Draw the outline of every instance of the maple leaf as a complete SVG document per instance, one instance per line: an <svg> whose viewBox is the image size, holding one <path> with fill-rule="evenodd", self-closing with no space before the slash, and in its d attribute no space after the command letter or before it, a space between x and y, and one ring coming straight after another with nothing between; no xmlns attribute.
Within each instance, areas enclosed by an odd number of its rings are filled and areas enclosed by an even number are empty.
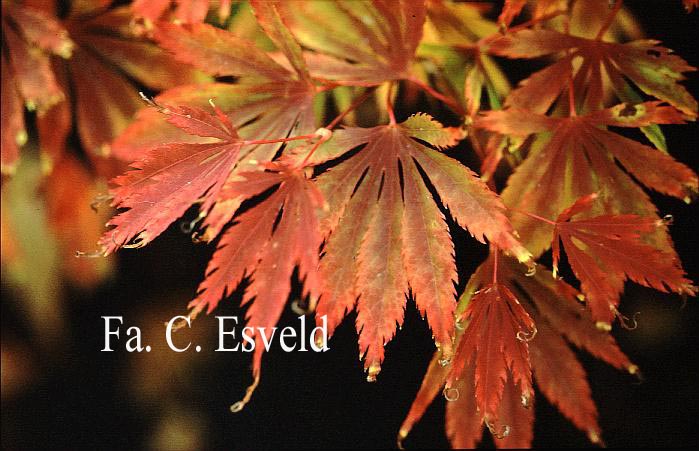
<svg viewBox="0 0 699 451"><path fill-rule="evenodd" d="M258 204L236 217L233 224L223 235L206 271L207 277L199 287L197 296L190 304L192 318L205 308L209 314L217 305L221 298L231 293L247 275L251 280L246 289L242 306L255 299L246 313L247 325L253 328L256 345L253 360L253 374L258 377L260 370L262 353L264 349L260 330L270 330L278 321L291 289L291 275L296 265L299 269L298 276L304 283L304 297L309 295L316 300L320 294L320 281L317 274L319 251L322 240L316 211L324 206L323 197L318 189L302 170L289 163L283 161L266 164L267 169L275 172L245 172L227 183L224 189L224 196L249 198L278 185L278 189Z"/></svg>
<svg viewBox="0 0 699 451"><path fill-rule="evenodd" d="M131 19L127 8L108 9L112 2L95 0L71 3L70 13L63 22L56 19L57 2L36 2L38 9L28 6L18 6L11 2L3 3L3 41L7 41L8 52L3 54L3 110L7 112L3 117L3 163L9 172L18 155L17 146L26 141L20 97L24 98L28 109L38 109L37 130L42 153L42 163L46 172L50 172L53 162L60 160L66 148L66 144L75 116L79 136L89 156L106 156L109 152L108 143L124 128L140 105L134 79L149 88L162 89L167 86L198 81L203 76L190 69L175 67L173 59L151 42L131 35L129 24ZM111 163L98 159L92 159L99 173L114 173ZM67 93L71 96L70 100L62 101ZM62 57L50 59L50 54Z"/></svg>
<svg viewBox="0 0 699 451"><path fill-rule="evenodd" d="M170 86L205 81L203 75L187 67L181 67L172 57L145 38L133 36L130 29L131 15L128 7L107 8L112 2L88 2L81 7L76 4L64 24L75 44L73 56L69 62L55 64L60 85L72 93L74 101L60 103L38 121L39 134L42 147L49 157L56 160L64 150L66 140L72 125L72 116L76 118L77 130L82 144L90 156L109 156L110 150L109 143L123 131L141 105L136 81L152 89L164 89ZM93 160L98 166L103 163L99 160Z"/></svg>
<svg viewBox="0 0 699 451"><path fill-rule="evenodd" d="M562 280L552 277L552 273L539 265L535 274L526 275L512 259L500 260L497 275L501 287L511 287L510 294L519 299L528 316L536 325L536 335L527 337L528 356L538 390L577 427L585 432L593 443L601 443L601 432L597 420L597 412L586 377L585 371L568 345L567 341L615 367L637 375L638 370L620 350L608 331L598 329L588 310L584 309L578 301L581 294ZM456 333L457 352L450 366L444 364L438 351L433 358L417 395L400 429L398 436L399 442L405 439L413 425L419 420L436 395L442 391L447 400L445 426L452 446L456 448L474 448L481 439L483 428L489 423L497 448L530 447L533 435L533 399L523 399L521 388L511 376L494 384L502 395L495 414L498 424L485 422L483 411L479 406L477 378L479 369L478 365L466 365L462 351L476 346L467 342L471 324ZM459 311L468 311L479 307L473 306L477 296L483 296L483 288L492 287L491 275L496 264L492 254L473 274L460 301ZM498 359L505 358L502 350L492 358ZM501 323L496 323L491 329L499 328ZM476 359L482 350L476 349Z"/></svg>
<svg viewBox="0 0 699 451"><path fill-rule="evenodd" d="M677 82L684 79L683 73L696 70L680 57L654 40L638 40L623 44L583 38L547 29L524 29L489 42L488 51L494 54L514 58L534 58L566 52L558 61L535 73L521 83L508 97L506 105L524 108L539 113L545 113L568 87L568 81L572 78L575 93L579 93L577 101L582 111L594 111L601 108L604 96L604 76L608 77L619 99L625 102L639 102L637 94L626 94L632 89L626 80L633 82L638 89L672 105L690 117L697 117L697 102L685 88ZM572 60L583 59L576 71Z"/></svg>
<svg viewBox="0 0 699 451"><path fill-rule="evenodd" d="M467 309L463 315L463 320L467 325L457 350L452 369L447 380L447 389L459 377L468 363L475 367L475 394L477 407L484 421L491 430L497 430L495 424L501 422L498 412L502 402L510 402L503 398L503 392L508 381L519 386L519 399L528 404L533 395L528 346L524 337L533 335L536 329L533 321L507 286L494 282L476 293L470 301Z"/></svg>
<svg viewBox="0 0 699 451"><path fill-rule="evenodd" d="M2 134L1 161L3 174L12 173L19 157L19 148L27 141L23 113L23 105L32 110L38 110L39 114L43 114L52 106L62 101L65 95L57 81L50 63L50 55L55 54L67 59L71 56L74 44L58 20L43 11L27 6L18 5L10 1L2 3Z"/></svg>
<svg viewBox="0 0 699 451"><path fill-rule="evenodd" d="M531 134L538 134L528 156L509 179L502 195L505 205L516 206L519 210L535 214L551 221L577 199L592 192L599 193L601 201L592 207L591 214L636 214L648 217L657 216L656 209L646 194L615 162L616 160L641 183L659 192L687 200L697 189L697 176L690 168L676 161L667 154L602 128L599 126L637 127L651 124L682 123L682 117L674 108L661 105L658 101L634 105L623 104L582 116L550 117L515 108L488 112L477 122L477 126L509 136L525 137ZM525 245L537 257L551 245L552 224L515 212L512 223L525 239ZM657 228L653 242L661 249L670 252L672 248L665 229Z"/></svg>
<svg viewBox="0 0 699 451"><path fill-rule="evenodd" d="M155 105L165 115L168 122L190 134L217 139L212 143L181 143L165 144L150 150L143 158L132 163L133 170L112 180L117 186L109 190L113 198L112 206L127 209L110 220L107 225L115 228L106 232L99 242L105 255L133 241L129 247L142 247L162 232L194 203L201 200L200 211L206 212L211 208L238 158L244 143L227 116L216 107L215 115L191 106L169 107Z"/></svg>
<svg viewBox="0 0 699 451"><path fill-rule="evenodd" d="M624 282L628 278L642 285L666 292L670 291L692 295L696 294L696 289L685 275L675 254L657 249L642 241L642 235L652 233L656 228L665 226L663 222L653 218L645 218L634 215L606 215L574 220L575 216L590 209L597 195L591 194L580 199L558 216L554 229L553 252L555 270L560 258L559 239L563 244L571 267L576 276L581 282L582 291L587 295L589 307L594 318L600 322L609 324L614 317Z"/></svg>
<svg viewBox="0 0 699 451"><path fill-rule="evenodd" d="M376 85L385 81L411 78L410 66L421 38L426 11L424 1L403 0L397 1L352 1L323 2L311 1L277 2L280 13L294 35L303 46L314 51L303 53L312 76L342 84L357 85Z"/></svg>
<svg viewBox="0 0 699 451"><path fill-rule="evenodd" d="M260 140L313 133L317 129L313 105L316 94L320 91L310 78L300 58L300 48L288 32L281 30L282 24L275 9L264 2L252 2L254 10L261 25L292 64L290 68L276 62L252 43L206 24L194 24L183 26L160 22L155 31L154 36L161 46L173 53L176 59L195 66L212 75L238 77L237 83L229 88L224 84L207 85L205 89L193 86L176 88L176 93L165 92L162 96L178 98L184 97L191 101L204 100L196 91L203 90L223 106L232 123L239 128L241 136ZM155 121L152 114L141 115L117 141L122 156L134 157L142 147L139 141ZM221 199L204 221L204 225L207 229L205 238L211 241L232 217L240 203L240 199ZM245 160L256 162L271 161L282 144L276 143L253 145L246 151ZM175 142L181 134L168 135L173 131L158 126L156 130L164 142Z"/></svg>
<svg viewBox="0 0 699 451"><path fill-rule="evenodd" d="M455 160L419 143L417 139L443 146L453 143L455 130L442 127L428 115L414 115L403 123L369 128L348 128L334 132L332 138L321 146L309 161L317 164L336 158L361 145L365 145L358 153L318 177L318 183L328 202L329 209L322 222L323 234L328 236L320 266L325 282L316 317L327 315L328 331L332 332L348 311L357 306L357 327L360 351L364 357L369 380L374 380L384 356L384 344L394 336L396 323L401 324L407 293L412 293L420 312L427 316L438 346L442 346L446 356L450 354L453 325L454 289L451 281L456 280L453 246L444 217L426 183L423 174L430 180L443 204L454 218L482 243L487 238L524 261L529 259L529 254L513 236L499 199L475 174Z"/></svg>
<svg viewBox="0 0 699 451"><path fill-rule="evenodd" d="M162 112L156 108L144 107L139 110L134 119L118 137L112 142L111 147L112 154L121 160L131 162L140 158L152 148L163 144L174 143L206 143L211 142L211 138L192 135L169 122L163 120ZM153 98L154 103L160 105L178 105L202 109L211 108L210 101L214 102L217 107L223 111L228 111L240 104L240 98L250 94L249 90L239 85L213 82L196 85L185 85L165 90ZM241 127L231 119L239 134L245 137L245 126Z"/></svg>

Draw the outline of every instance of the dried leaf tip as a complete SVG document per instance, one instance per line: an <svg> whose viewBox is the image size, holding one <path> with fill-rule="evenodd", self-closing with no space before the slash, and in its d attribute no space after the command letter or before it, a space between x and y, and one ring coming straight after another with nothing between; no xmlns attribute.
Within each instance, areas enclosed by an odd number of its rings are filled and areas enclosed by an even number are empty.
<svg viewBox="0 0 699 451"><path fill-rule="evenodd" d="M373 361L369 366L367 372L367 376L366 378L367 382L376 382L377 376L379 374L381 370L381 366L379 362Z"/></svg>
<svg viewBox="0 0 699 451"><path fill-rule="evenodd" d="M241 400L236 402L230 406L230 411L233 413L237 413L243 410L245 406L250 400L259 383L260 376L259 372L255 374L253 382L250 386L247 387L246 392L244 396Z"/></svg>
<svg viewBox="0 0 699 451"><path fill-rule="evenodd" d="M508 425L502 425L497 429L496 425L487 419L485 421L486 426L491 433L496 439L501 440L509 436L512 428Z"/></svg>
<svg viewBox="0 0 699 451"><path fill-rule="evenodd" d="M601 438L600 433L600 432L595 430L591 430L587 432L588 439L589 439L591 443L599 445L603 447L605 446L604 443Z"/></svg>

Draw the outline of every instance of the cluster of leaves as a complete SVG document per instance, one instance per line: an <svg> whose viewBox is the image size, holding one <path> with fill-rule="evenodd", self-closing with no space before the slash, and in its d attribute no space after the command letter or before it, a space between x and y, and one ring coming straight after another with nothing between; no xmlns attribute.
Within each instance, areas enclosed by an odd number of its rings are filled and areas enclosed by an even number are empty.
<svg viewBox="0 0 699 451"><path fill-rule="evenodd" d="M109 144L121 133L142 105L138 89L162 89L180 84L208 80L204 74L180 65L166 52L145 37L134 35L132 28L133 14L129 5L112 6L112 0L85 0L69 2L25 0L2 1L2 136L1 149L2 185L2 250L3 280L17 287L25 305L30 305L30 319L42 343L56 342L62 326L61 283L84 289L93 288L111 272L112 259L75 259L76 251L91 251L102 232L110 213L106 208L96 214L90 209L96 197L105 190L104 181L123 171L127 164L112 157Z"/></svg>
<svg viewBox="0 0 699 451"><path fill-rule="evenodd" d="M402 323L407 300L412 299L431 327L437 350L418 396L398 436L402 440L438 392L447 396L447 433L455 447L475 446L486 426L504 448L531 445L535 379L541 392L596 443L602 439L585 372L568 343L633 374L639 370L619 349L610 334L626 279L660 290L693 295L697 290L684 274L663 220L641 186L688 201L698 189L697 174L668 154L661 126L696 119L697 101L678 83L693 67L654 40L614 41L618 36L636 33L621 2L546 0L526 9L532 20L512 26L528 5L527 1L506 1L497 23L487 20L484 6L442 1L252 1L233 14L230 1L136 1L129 7L109 7L110 2L77 2L63 25L32 8L3 2L3 104L13 113L3 117L3 171L15 163L23 131L21 100L39 110L38 130L42 143L64 142L74 113L83 146L131 162L131 170L113 179L112 206L119 209L99 242L101 254L147 245L195 205L200 212L192 224L194 238L218 244L191 307L191 316L213 311L221 300L243 285L247 324L257 330L276 325L288 300L294 274L303 284L303 303L333 330L354 309L359 348L369 382L376 379L385 356L385 347ZM476 270L457 304L455 251L446 216L490 248L490 257ZM544 59L549 63L512 89L496 62L498 58ZM395 119L394 101L409 109L420 97L455 123L448 127L419 110L400 123ZM467 141L481 161L480 176L444 151ZM162 91L130 121L136 84ZM253 359L253 383L236 409L247 403L260 377L263 347L260 334ZM580 290L557 276L562 244ZM232 24L249 6L257 25L240 34ZM640 129L652 145L646 145L610 130L619 127ZM500 195L492 182L496 173L511 173ZM551 248L553 273L536 263ZM48 54L69 57L79 61L64 68ZM69 86L76 100L59 103ZM24 53L35 59L30 73ZM103 68L118 66L118 76ZM338 116L323 127L334 111Z"/></svg>

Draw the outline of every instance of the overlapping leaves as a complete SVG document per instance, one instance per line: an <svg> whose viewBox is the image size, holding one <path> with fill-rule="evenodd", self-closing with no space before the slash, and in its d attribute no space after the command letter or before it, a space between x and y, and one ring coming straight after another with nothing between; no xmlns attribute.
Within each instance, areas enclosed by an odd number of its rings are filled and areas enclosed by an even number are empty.
<svg viewBox="0 0 699 451"><path fill-rule="evenodd" d="M542 27L505 30L526 2L509 1L500 19L502 35L483 36L494 27L468 6L461 8L439 2L379 1L250 2L258 24L279 51L266 54L249 41L202 22L204 9L177 24L159 20L172 2L153 2L153 38L178 60L220 79L209 84L177 86L156 97L156 109L144 110L113 146L115 154L135 160L134 170L115 180L114 205L122 209L101 241L104 252L147 244L196 203L209 241L226 228L191 308L193 315L214 309L220 300L248 280L244 300L249 326L264 328L275 325L290 293L290 279L296 267L307 294L332 332L351 309L356 309L360 351L369 380L375 380L384 359L384 348L402 323L407 298L412 298L430 326L439 349L400 436L404 436L434 396L446 385L448 434L455 446L474 446L487 425L502 448L531 445L533 384L594 442L600 441L600 430L585 373L568 342L617 367L637 371L607 333L626 278L660 289L692 293L654 205L633 178L647 187L684 200L697 191L697 174L665 153L613 132L608 127L641 128L659 149L665 150L658 124L676 124L696 117L696 102L678 82L692 67L653 40L620 44L579 37ZM440 151L464 139L464 129L444 127L427 114L416 114L396 124L389 95L398 81L411 81L468 118L474 146L486 145L484 172L491 177L509 142L530 152L508 181L502 200L472 171ZM582 294L541 268L533 278L509 260L498 263L494 253L473 276L457 312L465 331L458 331L454 319L457 272L446 213L479 240L528 264L553 244L554 264L559 262L561 240ZM383 86L387 88L389 124L367 128L349 127L331 133L321 130L314 109L325 111L324 93L340 86ZM486 53L513 58L560 57L557 61L531 76L502 101L509 88ZM446 54L469 66L430 74L429 67ZM427 29L449 24L430 47L419 48L428 15ZM455 102L428 86L432 74L460 99ZM452 25L463 11L473 17L473 28ZM534 18L540 19L561 2L542 2ZM190 7L210 2L176 2L175 16ZM625 103L606 109L610 89ZM262 346L254 355L253 372L259 377ZM600 198L594 203L576 200L595 191ZM481 116L484 94L493 110ZM643 103L640 92L661 100ZM455 39L473 31L462 47ZM244 200L253 200L248 209L237 211Z"/></svg>
<svg viewBox="0 0 699 451"><path fill-rule="evenodd" d="M534 276L527 276L515 262L500 259L497 275L498 285L493 287L492 275L496 261L492 255L473 275L459 304L459 311L466 311L461 333L457 334L458 349L451 366L445 366L438 352L429 366L421 388L400 430L399 440L405 439L413 425L418 421L434 398L443 391L446 398L446 430L452 445L457 448L473 448L479 443L485 425L492 431L498 448L522 448L531 446L533 435L533 398L530 392L523 393L521 381L531 377L529 367L539 390L577 427L587 433L591 441L601 443L601 431L597 421L597 412L586 377L585 371L569 344L582 349L615 367L636 374L638 370L620 350L609 333L597 328L591 314L579 304L579 292L540 266ZM505 322L520 319L517 323L526 329L507 328L503 336L491 336L477 332L486 330L477 315L482 313L489 308L491 316L498 312ZM486 345L495 343L507 339L516 346L502 347L484 355ZM487 378L496 378L487 386L489 393L479 389L479 382ZM468 365L475 347L477 361ZM533 323L537 334L526 330ZM504 361L521 363L506 367ZM488 371L495 367L500 368L494 375Z"/></svg>
<svg viewBox="0 0 699 451"><path fill-rule="evenodd" d="M676 161L667 154L603 128L603 126L636 127L652 124L683 123L683 118L675 109L655 102L647 102L639 105L622 105L581 116L551 117L516 108L487 112L479 122L479 126L505 135L525 137L534 134L540 134L541 139L535 142L525 160L509 179L502 196L507 205L515 205L520 210L538 215L551 220L576 200L593 192L599 193L600 200L591 211L596 214L636 214L648 217L657 217L656 208L641 188L616 164L615 159L641 183L662 193L687 200L697 189L697 176L690 168ZM550 246L552 229L551 225L524 214L514 213L513 223L534 255L539 255ZM670 251L671 247L664 229L658 228L655 240L657 247Z"/></svg>

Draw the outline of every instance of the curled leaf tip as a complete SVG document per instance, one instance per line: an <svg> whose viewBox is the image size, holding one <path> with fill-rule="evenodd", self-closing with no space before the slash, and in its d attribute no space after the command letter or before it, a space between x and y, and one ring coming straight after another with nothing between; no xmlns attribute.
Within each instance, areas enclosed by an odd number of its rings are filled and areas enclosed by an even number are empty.
<svg viewBox="0 0 699 451"><path fill-rule="evenodd" d="M367 376L366 378L367 382L376 382L377 376L379 374L381 370L381 366L379 362L373 361L369 366L367 372Z"/></svg>
<svg viewBox="0 0 699 451"><path fill-rule="evenodd" d="M78 258L97 258L102 257L104 256L102 252L97 250L95 251L88 252L80 251L79 250L75 252L75 257Z"/></svg>
<svg viewBox="0 0 699 451"><path fill-rule="evenodd" d="M495 439L501 440L509 436L512 428L508 425L502 425L497 429L496 425L487 419L485 421L486 426Z"/></svg>
<svg viewBox="0 0 699 451"><path fill-rule="evenodd" d="M458 389L454 387L445 387L443 390L443 395L445 399L449 402L451 402L455 401L459 399L460 393Z"/></svg>
<svg viewBox="0 0 699 451"><path fill-rule="evenodd" d="M243 410L245 406L250 400L259 383L260 378L259 373L255 373L254 379L252 384L247 387L244 397L240 400L234 403L230 407L230 411L233 413L237 413Z"/></svg>

